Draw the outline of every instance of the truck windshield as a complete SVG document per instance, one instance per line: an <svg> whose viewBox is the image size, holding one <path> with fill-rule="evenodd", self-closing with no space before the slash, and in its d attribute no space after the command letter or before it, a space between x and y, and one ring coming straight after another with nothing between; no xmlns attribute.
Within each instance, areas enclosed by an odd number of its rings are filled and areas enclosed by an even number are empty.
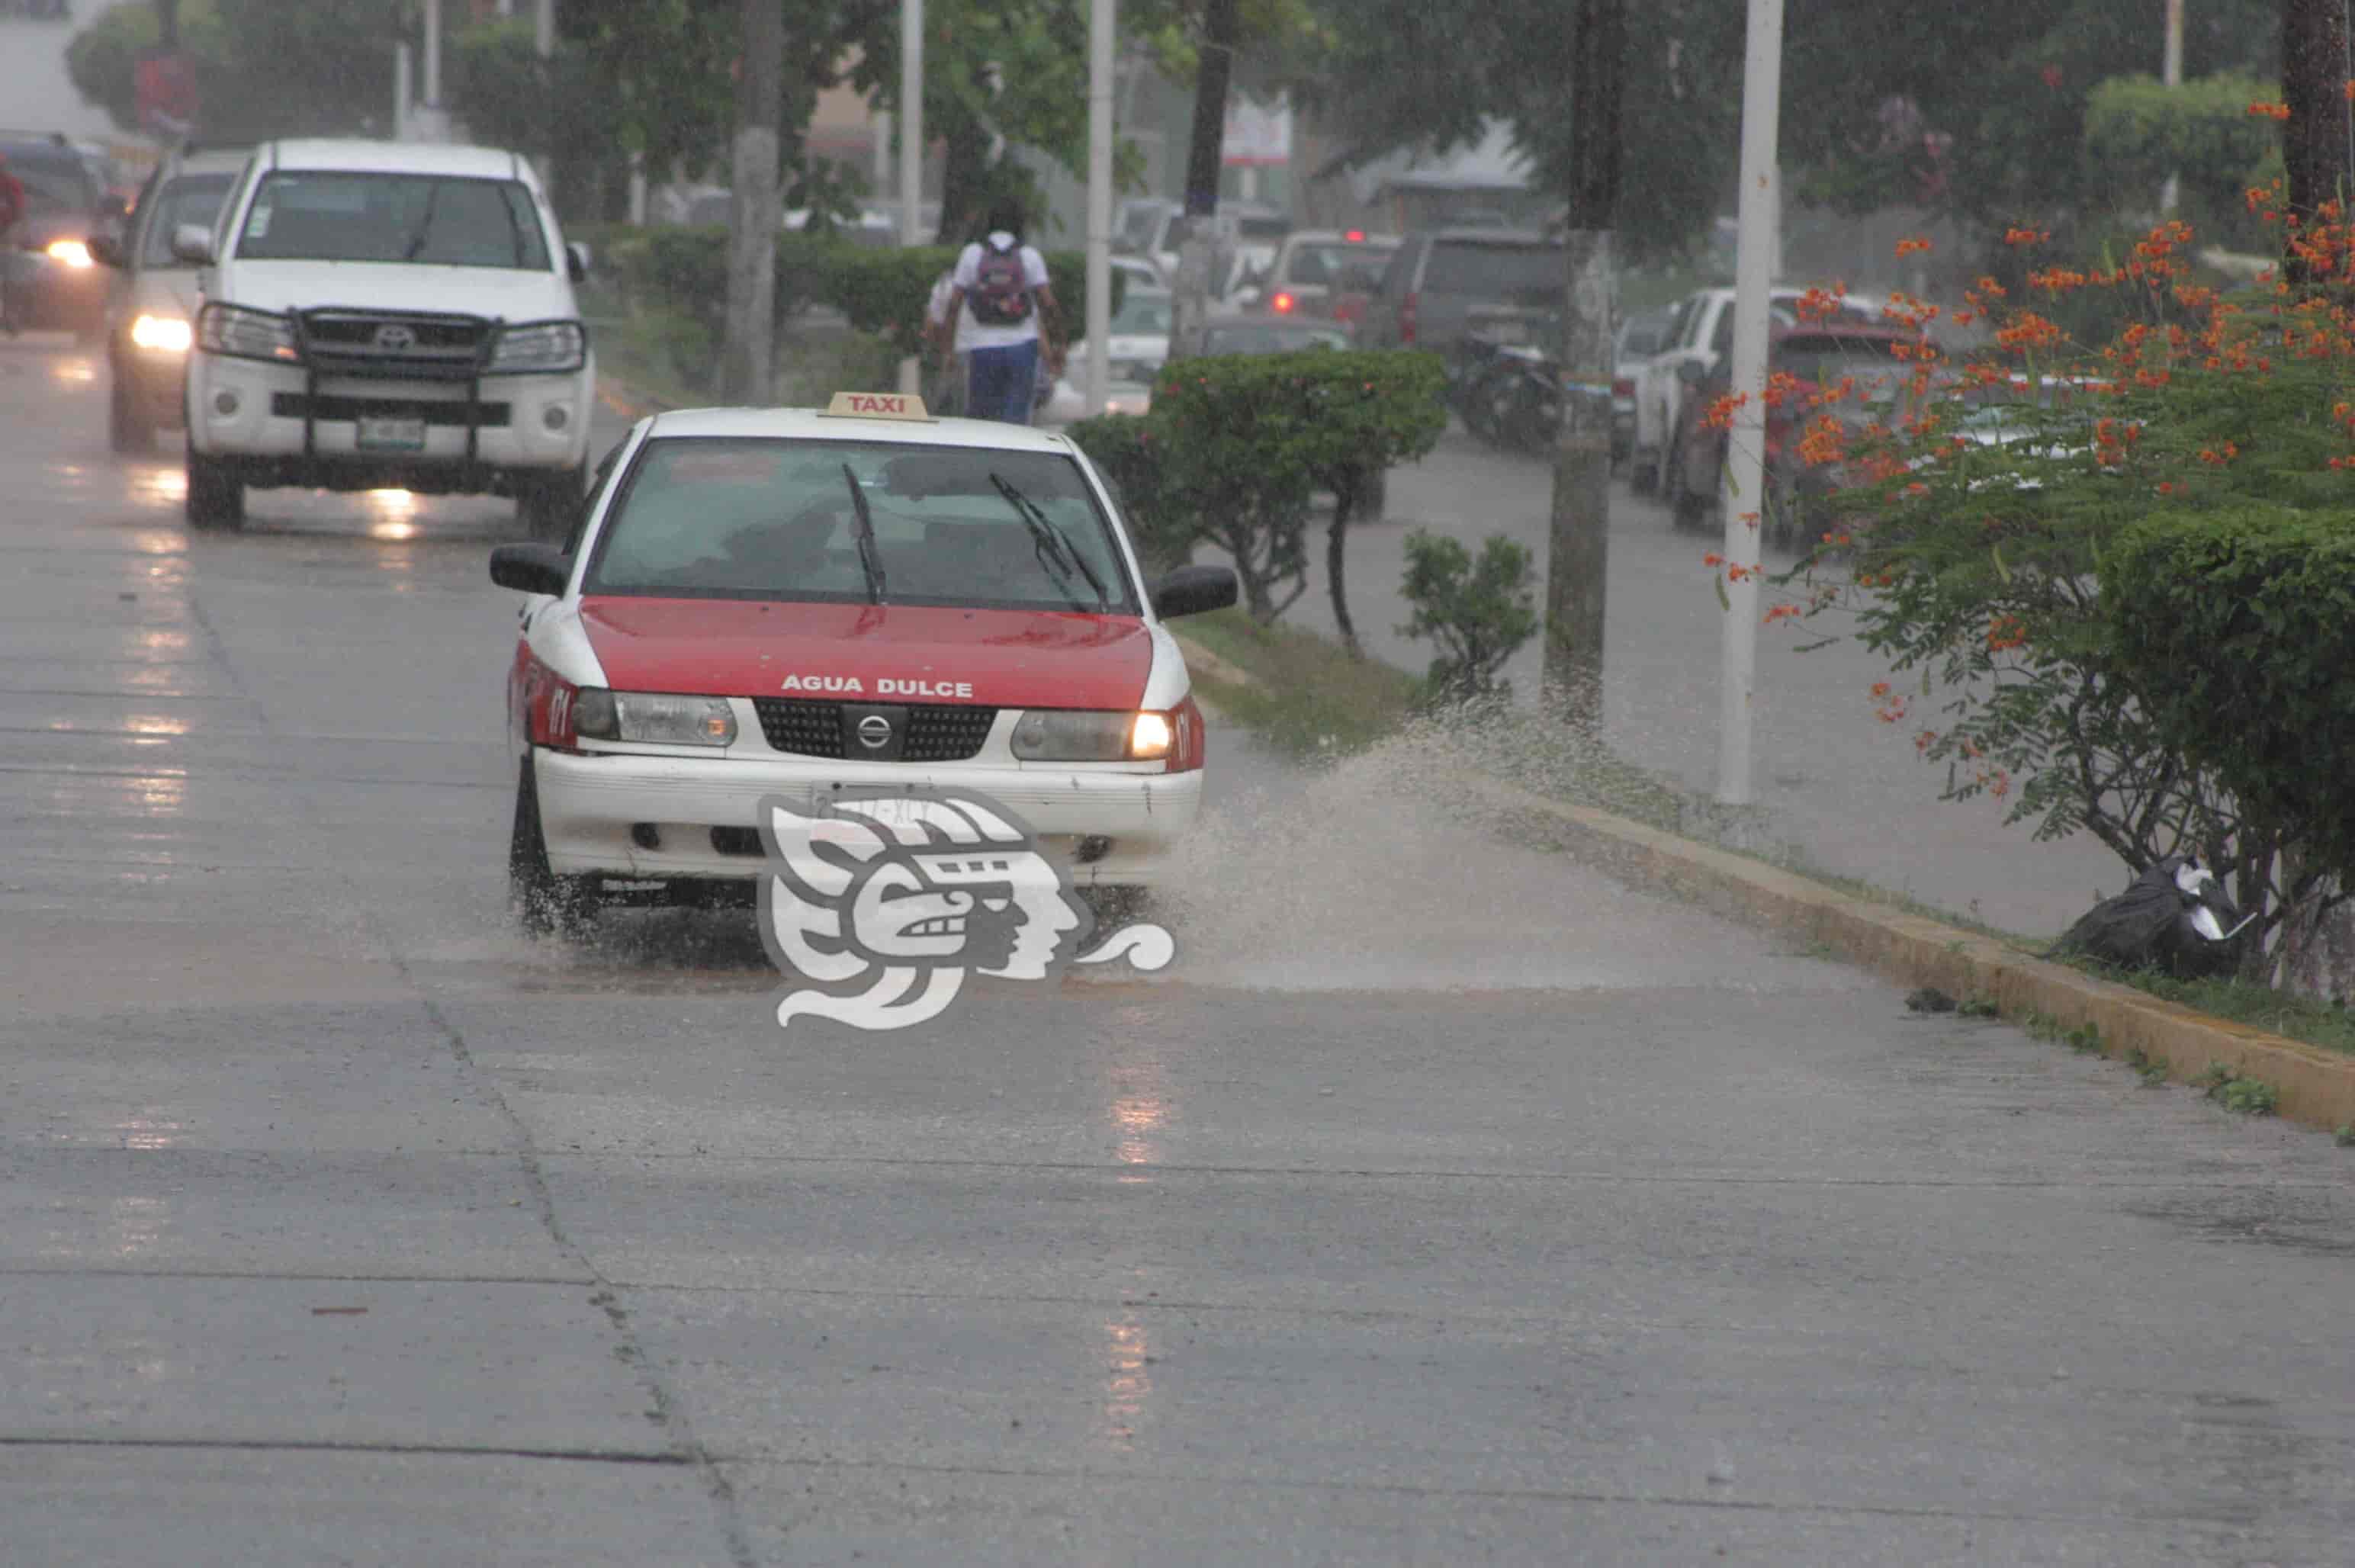
<svg viewBox="0 0 2355 1568"><path fill-rule="evenodd" d="M847 441L675 437L652 440L641 449L595 544L583 592L599 594L867 603L880 581L893 604L1140 613L1112 527L1075 463L1060 453Z"/></svg>
<svg viewBox="0 0 2355 1568"><path fill-rule="evenodd" d="M548 271L551 264L530 193L521 181L339 171L276 172L265 177L248 212L234 254L244 259L364 261Z"/></svg>

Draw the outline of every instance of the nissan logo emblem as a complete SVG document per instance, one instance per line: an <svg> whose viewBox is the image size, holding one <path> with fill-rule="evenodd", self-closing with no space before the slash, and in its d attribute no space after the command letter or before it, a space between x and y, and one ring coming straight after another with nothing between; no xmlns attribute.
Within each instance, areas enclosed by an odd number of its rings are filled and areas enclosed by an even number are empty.
<svg viewBox="0 0 2355 1568"><path fill-rule="evenodd" d="M858 738L863 746L870 750L879 750L888 745L891 737L891 725L889 719L879 714L868 714L859 720L857 726Z"/></svg>
<svg viewBox="0 0 2355 1568"><path fill-rule="evenodd" d="M375 347L388 351L404 352L413 347L417 340L415 330L406 325L395 323L379 326L374 336Z"/></svg>

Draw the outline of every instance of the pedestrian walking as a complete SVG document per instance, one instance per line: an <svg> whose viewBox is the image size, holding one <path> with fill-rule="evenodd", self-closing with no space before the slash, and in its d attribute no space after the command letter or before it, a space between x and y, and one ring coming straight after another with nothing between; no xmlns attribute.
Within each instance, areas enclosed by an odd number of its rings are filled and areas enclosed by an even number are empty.
<svg viewBox="0 0 2355 1568"><path fill-rule="evenodd" d="M928 304L923 339L934 365L926 396L927 409L935 415L954 416L964 412L967 369L966 356L972 347L964 312L951 313L955 300L954 266L940 272Z"/></svg>
<svg viewBox="0 0 2355 1568"><path fill-rule="evenodd" d="M946 315L956 322L967 365L966 413L970 417L1028 424L1042 356L1050 371L1060 372L1065 354L1061 318L1042 255L1021 240L1021 213L1011 203L1001 203L990 211L986 235L964 248L952 276L953 292Z"/></svg>

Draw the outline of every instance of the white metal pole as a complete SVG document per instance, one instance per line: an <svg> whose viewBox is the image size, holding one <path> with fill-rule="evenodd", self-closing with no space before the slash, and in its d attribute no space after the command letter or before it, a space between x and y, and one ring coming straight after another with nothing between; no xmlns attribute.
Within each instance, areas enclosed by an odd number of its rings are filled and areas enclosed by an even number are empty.
<svg viewBox="0 0 2355 1568"><path fill-rule="evenodd" d="M411 89L412 52L410 45L404 41L397 44L395 52L393 140L405 142L409 136L411 113Z"/></svg>
<svg viewBox="0 0 2355 1568"><path fill-rule="evenodd" d="M1764 434L1770 281L1775 205L1780 198L1776 155L1784 0L1749 0L1741 146L1734 334L1731 385L1741 402L1732 423L1724 478L1725 546L1728 608L1723 619L1721 702L1718 801L1731 806L1752 802L1752 711L1760 614L1757 574L1764 519Z"/></svg>
<svg viewBox="0 0 2355 1568"><path fill-rule="evenodd" d="M430 107L437 109L442 105L442 0L425 0L423 11L422 72L422 101Z"/></svg>
<svg viewBox="0 0 2355 1568"><path fill-rule="evenodd" d="M1092 416L1105 411L1110 380L1110 312L1115 70L1116 0L1092 0L1090 38L1089 116L1085 325L1088 351L1085 369L1087 412Z"/></svg>
<svg viewBox="0 0 2355 1568"><path fill-rule="evenodd" d="M2179 87L2181 82L2184 10L2184 0L2166 0L2163 66L2163 84L2169 89ZM2171 171L2164 182L2160 200L2161 216L2172 216L2178 208L2179 197L2179 176Z"/></svg>
<svg viewBox="0 0 2355 1568"><path fill-rule="evenodd" d="M550 57L554 53L555 32L555 0L537 0L535 14L535 51L542 59Z"/></svg>
<svg viewBox="0 0 2355 1568"><path fill-rule="evenodd" d="M924 0L900 0L901 44L901 76L899 112L900 197L902 208L900 239L903 246L918 246L927 239L921 231L923 157L925 149L922 104ZM922 359L912 357L903 359L900 368L900 390L912 393L922 389Z"/></svg>
<svg viewBox="0 0 2355 1568"><path fill-rule="evenodd" d="M923 243L924 238L920 231L924 145L922 91L924 69L923 51L924 0L901 0L901 75L899 112L900 200L902 205L901 244L912 246Z"/></svg>

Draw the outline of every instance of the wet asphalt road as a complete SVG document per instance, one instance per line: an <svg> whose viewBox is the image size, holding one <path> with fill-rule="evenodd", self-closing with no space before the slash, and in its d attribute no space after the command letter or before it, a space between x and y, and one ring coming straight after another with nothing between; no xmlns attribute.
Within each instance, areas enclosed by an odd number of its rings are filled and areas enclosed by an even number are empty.
<svg viewBox="0 0 2355 1568"><path fill-rule="evenodd" d="M1214 735L1213 813L1169 909L1180 955L1167 977L977 986L938 1024L901 1034L781 1033L749 920L676 913L623 916L590 946L534 945L507 932L501 903L512 776L499 738L515 601L483 577L506 505L257 494L245 535L190 537L177 517L177 464L105 452L102 367L56 339L0 343L0 1512L8 1563L2344 1563L2355 1536L2355 1155L1978 1021L1913 1019L1886 986L1489 838L1454 811L1441 759L1305 778Z"/></svg>

